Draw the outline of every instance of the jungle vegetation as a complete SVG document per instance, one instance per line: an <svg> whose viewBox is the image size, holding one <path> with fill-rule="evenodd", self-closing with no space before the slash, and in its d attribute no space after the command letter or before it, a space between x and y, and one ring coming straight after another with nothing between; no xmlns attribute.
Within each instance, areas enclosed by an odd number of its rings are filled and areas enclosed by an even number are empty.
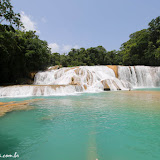
<svg viewBox="0 0 160 160"><path fill-rule="evenodd" d="M87 66L98 65L139 65L160 66L160 16L154 19L148 24L148 28L133 33L128 37L130 38L127 42L123 43L118 51L114 50L108 52L103 46L91 47L87 49L83 48L77 49L72 48L70 52L62 54L58 53L51 53L51 49L48 47L48 43L46 41L39 39L39 35L36 35L36 31L25 31L22 23L20 20L20 14L14 12L10 0L1 0L0 3L0 84L7 83L17 84L24 83L29 83L23 80L29 78L29 74L36 71L44 70L49 66L57 65L61 65L65 67L72 66L82 66L89 65Z"/></svg>

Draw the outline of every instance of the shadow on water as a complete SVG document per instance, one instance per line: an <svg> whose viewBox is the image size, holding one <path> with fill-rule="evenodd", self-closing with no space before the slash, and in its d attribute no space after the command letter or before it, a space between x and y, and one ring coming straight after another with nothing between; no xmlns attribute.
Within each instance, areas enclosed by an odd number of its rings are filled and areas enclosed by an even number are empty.
<svg viewBox="0 0 160 160"><path fill-rule="evenodd" d="M18 146L19 146L20 142L18 139L13 136L9 134L5 134L0 132L0 153L1 155L6 154L13 154L15 153Z"/></svg>

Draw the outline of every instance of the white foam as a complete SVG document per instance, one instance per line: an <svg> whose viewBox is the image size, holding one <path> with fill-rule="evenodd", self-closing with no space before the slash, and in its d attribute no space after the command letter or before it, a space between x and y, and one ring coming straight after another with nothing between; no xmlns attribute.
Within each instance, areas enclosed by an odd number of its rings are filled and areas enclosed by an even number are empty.
<svg viewBox="0 0 160 160"><path fill-rule="evenodd" d="M160 67L137 66L130 66L132 67L124 66L118 66L118 78L116 78L114 71L106 66L81 66L79 67L66 67L59 69L48 71L42 72L38 72L35 77L34 85L4 87L0 88L0 97L9 97L32 96L39 96L62 95L68 95L75 94L83 92L100 92L104 90L104 86L101 81L106 81L108 85L112 91L121 90L127 90L131 88L154 87L160 87ZM64 85L66 86L53 87L49 85ZM72 84L78 84L76 85L70 85Z"/></svg>

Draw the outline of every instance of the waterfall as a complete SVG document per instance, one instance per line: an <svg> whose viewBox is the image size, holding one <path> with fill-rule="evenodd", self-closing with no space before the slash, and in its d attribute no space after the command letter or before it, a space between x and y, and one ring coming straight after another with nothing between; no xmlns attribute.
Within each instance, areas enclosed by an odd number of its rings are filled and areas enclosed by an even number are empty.
<svg viewBox="0 0 160 160"><path fill-rule="evenodd" d="M125 82L128 82L130 86L128 86L132 88L143 87L159 87L160 85L160 67L156 67L142 66L130 66L132 67L126 66L118 66L118 71L119 79Z"/></svg>
<svg viewBox="0 0 160 160"><path fill-rule="evenodd" d="M57 86L43 85L45 86L39 85L40 86L36 85L22 85L17 86L14 86L4 87L0 89L0 97L19 97L36 96L59 96L71 95L78 92L82 92L83 90L81 86L72 86L74 85L67 86Z"/></svg>
<svg viewBox="0 0 160 160"><path fill-rule="evenodd" d="M160 67L138 66L80 66L78 67L66 67L58 69L43 71L45 72L39 72L35 75L34 84L32 85L20 85L16 86L0 87L0 97L9 97L32 96L40 96L61 95L68 95L75 94L83 92L99 92L105 90L109 90L113 91L120 90L127 90L132 88L141 87L160 87Z"/></svg>
<svg viewBox="0 0 160 160"><path fill-rule="evenodd" d="M125 88L121 81L117 77L116 79L115 73L113 70L106 66L79 66L81 67L76 67L68 68L70 67L63 68L56 70L49 71L45 72L40 72L36 74L34 84L37 85L47 85L45 84L54 85L72 85L70 84L77 85L81 85L85 92L85 87L87 92L95 92L104 90L104 87L102 81L104 81L105 80L111 90L117 90L117 86L120 89L125 89Z"/></svg>

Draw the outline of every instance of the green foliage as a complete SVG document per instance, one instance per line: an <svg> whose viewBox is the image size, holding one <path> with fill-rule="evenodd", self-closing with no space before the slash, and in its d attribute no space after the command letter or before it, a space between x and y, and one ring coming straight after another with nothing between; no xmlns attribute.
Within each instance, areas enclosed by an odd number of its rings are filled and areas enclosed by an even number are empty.
<svg viewBox="0 0 160 160"><path fill-rule="evenodd" d="M153 19L149 24L148 23L149 27L148 29L144 29L140 31L138 31L130 35L130 39L126 42L122 44L119 54L123 55L122 56L122 64L125 65L147 65L156 66L160 65L160 48L160 16L155 19Z"/></svg>
<svg viewBox="0 0 160 160"><path fill-rule="evenodd" d="M119 53L118 55L118 52L114 50L109 52L107 52L105 48L101 46L96 46L98 47L92 47L87 49L83 48L77 49L72 48L70 52L66 55L65 54L61 55L58 53L53 53L51 56L51 65L58 65L60 64L65 67L70 66L84 66L89 65L87 66L98 65L114 64L118 64L122 58L121 57Z"/></svg>
<svg viewBox="0 0 160 160"><path fill-rule="evenodd" d="M0 0L0 23L1 25L3 21L7 21L11 24L9 25L14 25L19 28L21 25L22 27L22 24L20 20L20 14L18 13L14 13L13 8L13 7L10 2L10 0Z"/></svg>
<svg viewBox="0 0 160 160"><path fill-rule="evenodd" d="M155 66L160 65L160 16L152 20L149 24L149 28L138 31L130 35L130 39L126 42L122 44L119 51L114 50L112 51L108 51L102 46L93 47L86 49L85 48L75 49L74 48L67 54L52 53L46 41L41 41L34 31L25 32L23 31L17 30L13 27L16 27L22 26L22 23L20 21L20 14L14 13L13 8L9 0L0 0L0 72L1 77L0 79L0 83L19 83L19 79L20 80L27 78L28 74L34 71L43 70L47 67L51 65L61 65L65 67L70 66L82 66L89 65L87 66L98 65L150 65ZM10 25L2 25L1 23L9 21Z"/></svg>
<svg viewBox="0 0 160 160"><path fill-rule="evenodd" d="M160 16L158 17L157 18L152 20L149 24L149 28L148 29L150 33L150 35L149 40L152 41L155 46L158 47L157 44L157 40L160 40Z"/></svg>
<svg viewBox="0 0 160 160"><path fill-rule="evenodd" d="M43 41L39 39L37 35L35 35L35 32L31 31L27 32L23 32L18 30L14 30L13 27L0 25L0 69L1 67L0 74L1 75L0 82L3 83L18 83L18 79L26 77L31 72L45 69L50 63L50 58L51 54L50 50L46 41Z"/></svg>
<svg viewBox="0 0 160 160"><path fill-rule="evenodd" d="M10 2L10 0L0 0L0 73L1 77L0 79L0 83L18 83L20 79L28 78L27 77L31 71L36 71L46 69L46 67L50 65L51 52L46 41L44 41L40 40L38 36L35 33L35 31L24 32L19 30L17 30L13 27L19 28L22 24L20 20L20 14L18 13L14 13L13 8L13 7ZM5 23L9 21L10 25L1 24L2 22Z"/></svg>

